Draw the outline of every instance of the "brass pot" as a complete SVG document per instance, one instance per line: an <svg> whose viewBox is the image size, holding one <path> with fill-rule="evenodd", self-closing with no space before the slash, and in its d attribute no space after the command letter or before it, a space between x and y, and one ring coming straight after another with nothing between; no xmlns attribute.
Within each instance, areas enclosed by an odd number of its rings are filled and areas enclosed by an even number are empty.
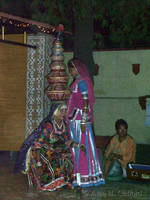
<svg viewBox="0 0 150 200"><path fill-rule="evenodd" d="M54 55L50 58L54 61L63 61L64 60L64 56L62 55Z"/></svg>
<svg viewBox="0 0 150 200"><path fill-rule="evenodd" d="M56 61L54 62L52 62L49 67L51 70L65 70L65 64L61 62L57 61L59 62Z"/></svg>
<svg viewBox="0 0 150 200"><path fill-rule="evenodd" d="M55 101L65 100L68 99L71 93L70 94L70 90L60 90L62 91L58 90L51 90L51 92L48 88L45 92L50 100Z"/></svg>
<svg viewBox="0 0 150 200"><path fill-rule="evenodd" d="M60 83L67 83L68 81L68 77L66 76L65 78L64 76L62 77L58 76L58 77L53 76L55 77L49 76L48 75L47 80L49 84Z"/></svg>

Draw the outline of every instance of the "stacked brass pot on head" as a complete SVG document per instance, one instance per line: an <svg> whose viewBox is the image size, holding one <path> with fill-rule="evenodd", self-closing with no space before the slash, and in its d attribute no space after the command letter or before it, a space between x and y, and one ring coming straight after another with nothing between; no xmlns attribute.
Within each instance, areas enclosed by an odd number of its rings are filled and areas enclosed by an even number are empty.
<svg viewBox="0 0 150 200"><path fill-rule="evenodd" d="M63 49L62 46L61 42L58 38L54 41L53 48L52 61L50 65L50 72L47 76L47 80L49 84L49 86L46 90L46 93L48 97L51 101L62 101L66 100L69 96L70 95L70 91L68 88L68 76L66 72L64 61Z"/></svg>

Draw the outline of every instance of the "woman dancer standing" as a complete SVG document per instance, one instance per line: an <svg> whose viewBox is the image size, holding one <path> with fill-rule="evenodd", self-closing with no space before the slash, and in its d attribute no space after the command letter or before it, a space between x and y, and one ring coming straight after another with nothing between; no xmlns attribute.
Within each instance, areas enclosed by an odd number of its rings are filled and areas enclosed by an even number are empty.
<svg viewBox="0 0 150 200"><path fill-rule="evenodd" d="M69 124L69 131L71 138L78 146L73 146L72 151L74 166L74 173L73 171L74 178L73 185L76 186L84 187L97 186L105 183L102 172L94 140L92 127L93 117L93 106L95 99L94 97L93 86L88 70L85 64L78 59L71 59L68 64L68 68L70 73L74 79L71 85L71 89L72 93L67 103L68 111L67 117ZM84 150L84 152L80 150Z"/></svg>

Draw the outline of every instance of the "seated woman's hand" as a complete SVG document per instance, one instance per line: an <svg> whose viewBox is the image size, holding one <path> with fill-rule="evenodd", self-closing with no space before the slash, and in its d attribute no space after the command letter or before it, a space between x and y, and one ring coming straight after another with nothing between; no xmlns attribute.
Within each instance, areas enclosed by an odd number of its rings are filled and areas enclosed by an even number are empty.
<svg viewBox="0 0 150 200"><path fill-rule="evenodd" d="M72 154L71 153L67 153L67 157L72 158Z"/></svg>

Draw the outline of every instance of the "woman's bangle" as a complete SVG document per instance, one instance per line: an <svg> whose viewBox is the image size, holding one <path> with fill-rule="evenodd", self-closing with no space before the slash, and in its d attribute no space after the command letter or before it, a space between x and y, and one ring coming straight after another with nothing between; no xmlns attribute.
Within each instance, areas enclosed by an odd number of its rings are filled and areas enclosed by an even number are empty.
<svg viewBox="0 0 150 200"><path fill-rule="evenodd" d="M84 105L83 110L87 110L88 108L89 107L85 106Z"/></svg>
<svg viewBox="0 0 150 200"><path fill-rule="evenodd" d="M82 118L87 118L87 113L85 112L82 113Z"/></svg>
<svg viewBox="0 0 150 200"><path fill-rule="evenodd" d="M87 113L83 112L81 120L81 122L86 123L87 119Z"/></svg>
<svg viewBox="0 0 150 200"><path fill-rule="evenodd" d="M43 164L39 161L36 163L37 167L41 167L42 165Z"/></svg>

